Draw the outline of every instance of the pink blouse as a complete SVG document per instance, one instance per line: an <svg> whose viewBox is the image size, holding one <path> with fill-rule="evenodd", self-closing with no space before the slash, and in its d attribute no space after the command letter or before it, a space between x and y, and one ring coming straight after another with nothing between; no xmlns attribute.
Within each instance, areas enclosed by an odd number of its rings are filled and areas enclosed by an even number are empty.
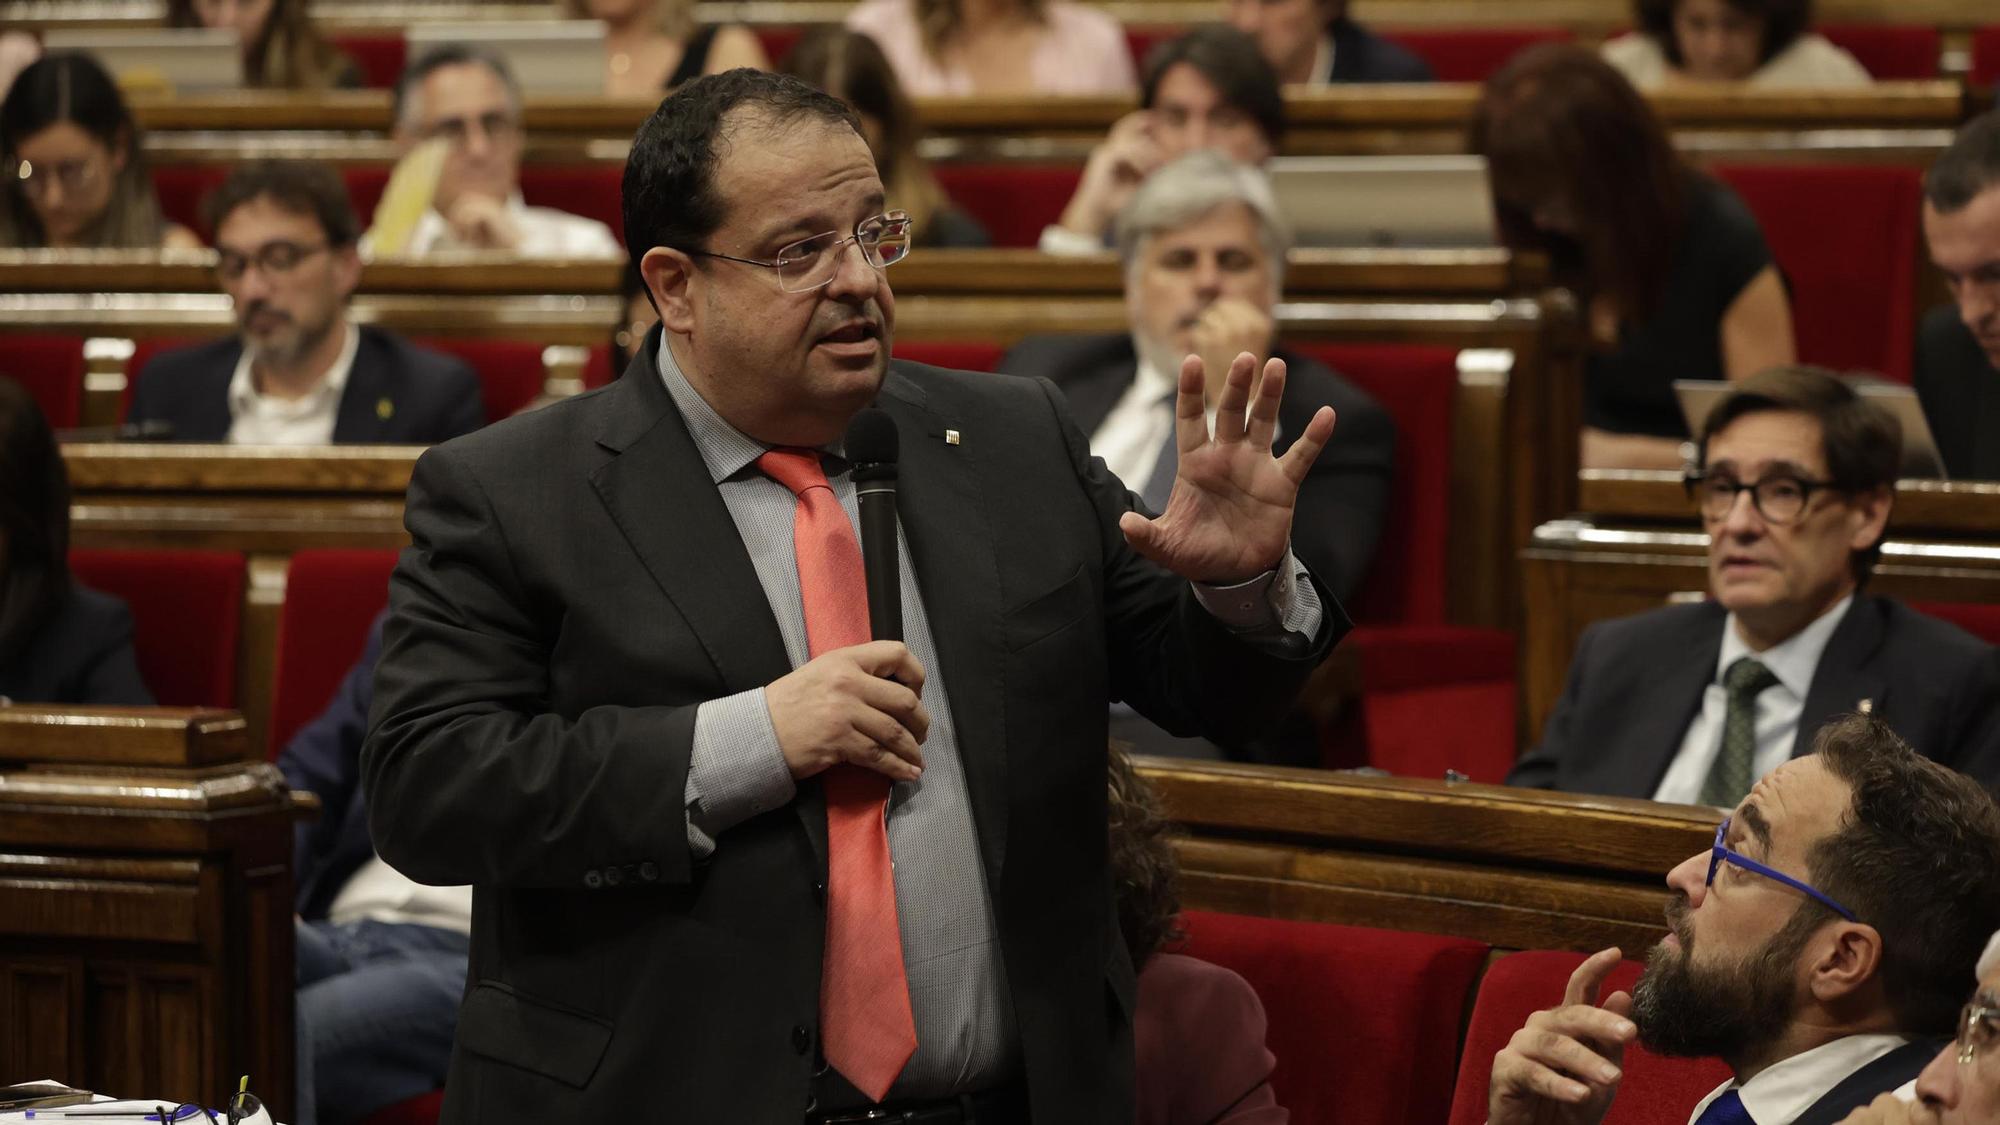
<svg viewBox="0 0 2000 1125"><path fill-rule="evenodd" d="M1047 25L1028 60L1034 92L1048 94L1121 94L1135 91L1138 80L1121 24L1113 16L1092 7L1059 1L1047 5ZM906 92L912 97L957 96L979 93L961 66L945 67L924 49L912 0L863 0L849 14L846 25L875 39L887 56Z"/></svg>

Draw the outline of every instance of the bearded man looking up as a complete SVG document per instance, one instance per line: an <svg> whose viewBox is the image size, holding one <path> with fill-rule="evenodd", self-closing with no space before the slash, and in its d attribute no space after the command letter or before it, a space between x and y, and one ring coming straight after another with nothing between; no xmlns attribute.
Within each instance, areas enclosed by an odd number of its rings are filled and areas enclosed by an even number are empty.
<svg viewBox="0 0 2000 1125"><path fill-rule="evenodd" d="M1854 715L1823 727L1812 755L1791 760L1762 779L1720 825L1714 848L1693 855L1670 872L1669 935L1656 946L1634 991L1598 999L1599 987L1622 953L1605 949L1577 968L1560 1007L1536 1013L1495 1058L1489 1096L1490 1125L1598 1123L1619 1095L1623 1052L1634 1039L1662 1055L1721 1057L1735 1077L1691 1109L1691 1125L1828 1125L1917 1077L1954 1029L1983 945L2000 920L2000 808L1976 782L1917 755L1880 720Z"/></svg>

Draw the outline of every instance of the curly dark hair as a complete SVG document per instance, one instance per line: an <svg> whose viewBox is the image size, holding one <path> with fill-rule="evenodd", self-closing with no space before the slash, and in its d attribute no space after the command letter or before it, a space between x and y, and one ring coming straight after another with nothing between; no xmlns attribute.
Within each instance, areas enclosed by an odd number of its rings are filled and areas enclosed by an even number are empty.
<svg viewBox="0 0 2000 1125"><path fill-rule="evenodd" d="M1109 867L1113 881L1120 929L1135 972L1166 945L1184 936L1177 923L1179 911L1178 866L1171 840L1170 824L1165 818L1155 793L1137 774L1128 755L1114 744L1108 750L1109 818Z"/></svg>
<svg viewBox="0 0 2000 1125"><path fill-rule="evenodd" d="M1804 34L1812 20L1812 0L1726 0L1730 7L1743 14L1763 21L1764 33L1759 58L1760 64L1768 62ZM1669 61L1677 68L1684 64L1672 27L1674 11L1682 0L1635 0L1635 21L1641 31L1656 42Z"/></svg>

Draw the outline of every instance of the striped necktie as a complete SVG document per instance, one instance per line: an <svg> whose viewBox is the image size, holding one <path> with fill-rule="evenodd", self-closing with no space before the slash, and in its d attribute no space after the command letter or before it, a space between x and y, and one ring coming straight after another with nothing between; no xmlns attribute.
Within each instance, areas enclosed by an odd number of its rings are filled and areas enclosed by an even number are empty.
<svg viewBox="0 0 2000 1125"><path fill-rule="evenodd" d="M1753 658L1745 656L1732 663L1723 676L1727 699L1721 747L1700 792L1700 803L1732 809L1747 794L1756 780L1754 776L1756 699L1764 691L1780 682L1768 668Z"/></svg>

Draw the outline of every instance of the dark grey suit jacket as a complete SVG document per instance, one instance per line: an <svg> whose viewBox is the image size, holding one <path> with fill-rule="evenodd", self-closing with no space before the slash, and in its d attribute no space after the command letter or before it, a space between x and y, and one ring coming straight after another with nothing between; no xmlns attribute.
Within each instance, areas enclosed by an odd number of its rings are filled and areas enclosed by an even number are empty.
<svg viewBox="0 0 2000 1125"><path fill-rule="evenodd" d="M1287 387L1280 406L1278 451L1288 449L1321 405L1331 405L1337 413L1336 435L1315 464L1299 493L1293 528L1293 551L1339 597L1346 598L1360 585L1373 558L1387 510L1394 459L1395 432L1392 417L1367 394L1317 362L1280 349L1275 354L1287 364ZM1047 377L1065 393L1073 417L1084 431L1093 435L1137 375L1136 353L1129 334L1030 337L1002 357L997 368L1009 374ZM1145 484L1141 480L1124 483L1135 491Z"/></svg>
<svg viewBox="0 0 2000 1125"><path fill-rule="evenodd" d="M0 656L0 695L19 703L71 705L150 705L155 701L140 676L133 646L133 619L129 608L121 599L72 582L70 592L51 616L36 631L18 657L10 661Z"/></svg>
<svg viewBox="0 0 2000 1125"><path fill-rule="evenodd" d="M798 1125L812 1090L824 917L825 807L818 783L804 782L795 801L726 830L708 860L692 857L683 800L698 704L774 682L791 670L778 627L735 525L654 365L657 328L620 381L429 450L415 467L406 513L413 542L396 571L362 770L376 848L387 861L422 882L475 885L470 981L447 1087L446 1122L533 1122L608 1119ZM1106 699L1121 696L1169 726L1236 736L1279 715L1346 623L1331 598L1322 635L1277 658L1246 644L1201 609L1188 584L1135 555L1115 526L1129 495L1094 462L1052 385L895 363L878 398L902 433L899 509L947 681L1037 1125L1130 1120L1134 975L1117 927L1106 861Z"/></svg>
<svg viewBox="0 0 2000 1125"><path fill-rule="evenodd" d="M332 441L343 444L431 444L474 431L486 422L478 377L462 360L415 346L386 329L362 325L354 361L338 409ZM232 422L226 393L242 353L241 339L231 337L158 354L138 375L127 422L165 421L174 427L169 440L185 442L225 442Z"/></svg>
<svg viewBox="0 0 2000 1125"><path fill-rule="evenodd" d="M1427 63L1403 46L1374 33L1352 20L1342 17L1328 27L1335 47L1331 83L1368 83L1431 82L1434 76Z"/></svg>
<svg viewBox="0 0 2000 1125"><path fill-rule="evenodd" d="M1649 798L1663 779L1714 675L1727 614L1720 604L1673 606L1589 626L1577 645L1563 695L1549 718L1541 744L1518 762L1507 780L1511 784L1583 793ZM2000 657L1993 647L1950 624L1918 613L1893 600L1859 593L1825 648L1803 707L1792 756L1809 753L1815 733L1828 721L1855 710L1864 698L1917 751L1992 786L2000 782Z"/></svg>

